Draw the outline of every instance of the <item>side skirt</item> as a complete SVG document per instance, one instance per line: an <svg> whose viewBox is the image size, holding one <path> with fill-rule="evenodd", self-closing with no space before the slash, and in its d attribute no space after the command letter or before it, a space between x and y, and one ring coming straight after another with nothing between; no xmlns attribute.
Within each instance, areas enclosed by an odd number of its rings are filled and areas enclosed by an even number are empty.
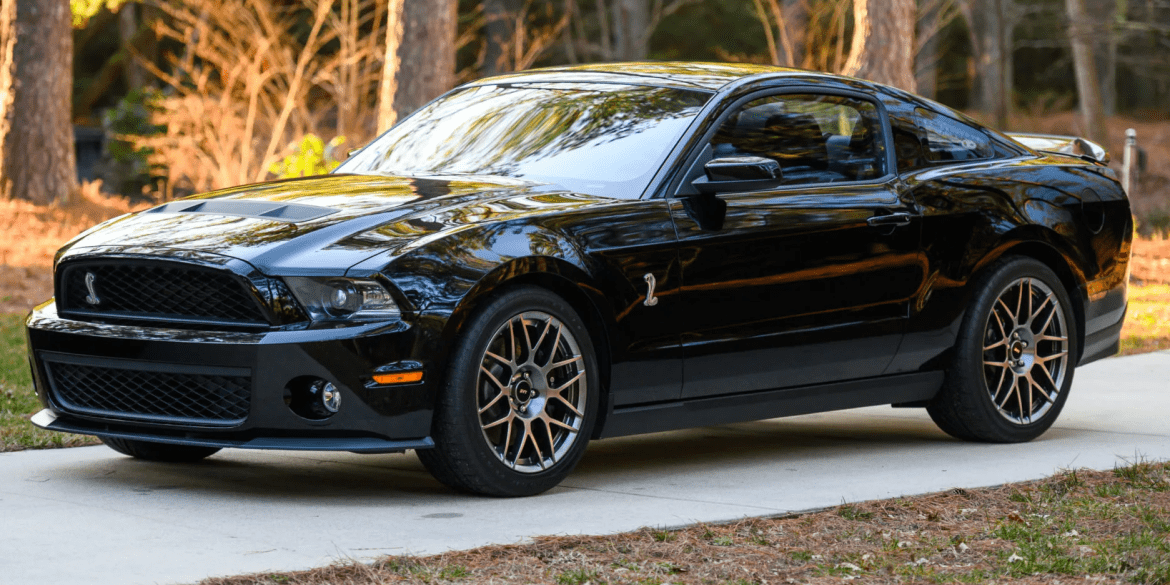
<svg viewBox="0 0 1170 585"><path fill-rule="evenodd" d="M879 378L769 391L615 408L606 421L599 438L607 438L749 421L862 407L923 401L933 398L942 385L944 373L940 371L894 375Z"/></svg>

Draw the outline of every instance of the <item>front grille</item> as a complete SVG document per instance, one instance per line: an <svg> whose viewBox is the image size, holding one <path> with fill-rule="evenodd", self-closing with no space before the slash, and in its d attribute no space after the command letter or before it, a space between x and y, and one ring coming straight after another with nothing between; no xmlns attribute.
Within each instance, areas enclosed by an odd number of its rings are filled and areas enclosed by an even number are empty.
<svg viewBox="0 0 1170 585"><path fill-rule="evenodd" d="M76 414L112 418L221 426L236 426L245 420L249 412L251 393L251 380L246 370L222 368L212 374L156 370L160 367L150 364L139 366L147 369L119 368L64 361L45 361L53 396L62 410Z"/></svg>
<svg viewBox="0 0 1170 585"><path fill-rule="evenodd" d="M151 319L178 321L209 321L249 325L268 324L265 314L243 278L229 272L179 263L126 261L83 262L64 267L61 274L61 289L58 296L61 311L118 318Z"/></svg>

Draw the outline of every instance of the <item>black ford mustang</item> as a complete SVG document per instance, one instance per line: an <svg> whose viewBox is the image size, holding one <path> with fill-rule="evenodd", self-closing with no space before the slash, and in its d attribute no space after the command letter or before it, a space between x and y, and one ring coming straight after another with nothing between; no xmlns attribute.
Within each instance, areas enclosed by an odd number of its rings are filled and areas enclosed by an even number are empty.
<svg viewBox="0 0 1170 585"><path fill-rule="evenodd" d="M938 104L887 87L830 75L755 66L647 63L548 69L489 79L459 87L401 122L327 176L250 185L171 202L98 225L64 246L55 263L55 298L34 310L27 322L32 369L44 409L32 421L47 429L96 435L119 453L174 462L205 457L224 447L391 452L413 449L438 480L458 489L493 495L527 495L550 489L571 471L591 439L880 404L923 407L944 431L961 439L1002 442L1031 440L1051 426L1068 397L1075 367L1116 352L1124 312L1131 229L1129 204L1098 146L1078 138L1000 135Z"/></svg>

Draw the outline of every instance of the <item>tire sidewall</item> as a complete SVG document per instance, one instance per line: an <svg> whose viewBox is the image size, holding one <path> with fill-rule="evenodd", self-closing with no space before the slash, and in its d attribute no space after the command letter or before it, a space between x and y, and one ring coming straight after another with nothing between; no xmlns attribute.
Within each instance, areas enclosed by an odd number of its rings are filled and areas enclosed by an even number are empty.
<svg viewBox="0 0 1170 585"><path fill-rule="evenodd" d="M962 378L974 387L966 389L977 397L978 406L986 415L996 434L1002 436L1002 442L1021 442L1031 440L1046 431L1058 417L1067 399L1072 385L1079 348L1076 316L1071 304L1071 299L1062 282L1052 270L1038 261L1027 258L1015 258L1002 265L982 282L975 302L966 316L957 346L956 367L964 370ZM1014 424L1000 414L987 389L983 363L983 341L988 321L995 303L1008 286L1021 278L1033 278L1041 281L1053 291L1060 305L1066 329L1068 358L1064 380L1054 403L1039 420L1024 425Z"/></svg>
<svg viewBox="0 0 1170 585"><path fill-rule="evenodd" d="M535 287L520 287L500 294L483 306L463 328L461 337L457 342L443 391L449 399L442 404L447 407L436 415L447 419L447 428L455 431L451 437L436 437L437 442L444 442L438 447L458 452L475 475L487 481L489 488L481 491L494 495L517 496L541 493L560 483L573 469L583 454L596 421L601 389L596 356L588 330L572 306L551 292ZM483 436L476 398L480 364L485 350L499 328L520 314L532 310L545 312L563 323L575 338L583 358L587 386L583 421L574 443L561 459L548 469L535 473L523 473L511 469L498 458Z"/></svg>

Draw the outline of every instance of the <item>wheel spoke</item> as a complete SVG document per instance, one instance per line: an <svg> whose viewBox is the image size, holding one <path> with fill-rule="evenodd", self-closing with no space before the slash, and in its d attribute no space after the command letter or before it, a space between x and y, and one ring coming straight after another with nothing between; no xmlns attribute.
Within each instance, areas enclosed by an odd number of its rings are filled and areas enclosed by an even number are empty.
<svg viewBox="0 0 1170 585"><path fill-rule="evenodd" d="M548 319L545 324L545 327L542 331L540 336L537 340L533 346L533 352L535 353L536 349L541 346L549 330L552 326L552 319Z"/></svg>
<svg viewBox="0 0 1170 585"><path fill-rule="evenodd" d="M1024 418L1024 409L1022 391L1020 388L1021 384L1020 383L1021 378L1017 375L1015 382L1016 395L1017 399L1017 403L1019 407L1020 419Z"/></svg>
<svg viewBox="0 0 1170 585"><path fill-rule="evenodd" d="M1063 350L1059 352L1048 356L1036 356L1035 361L1041 363L1045 363L1049 361L1067 356L1067 350Z"/></svg>
<svg viewBox="0 0 1170 585"><path fill-rule="evenodd" d="M1040 362L1042 363L1036 364L1045 375L1052 387L1055 392L1059 392L1061 388L1058 388L1056 383L1054 379L1048 369L1046 363ZM1048 397L1046 393L1046 398ZM1050 402L1052 400L1049 398Z"/></svg>
<svg viewBox="0 0 1170 585"><path fill-rule="evenodd" d="M485 357L495 360L503 365L505 365L513 368L517 365L513 361L507 360L502 357L497 355L489 350L485 350Z"/></svg>
<svg viewBox="0 0 1170 585"><path fill-rule="evenodd" d="M550 392L555 392L559 396L561 392L576 382L584 376L584 371L579 372L572 378L558 387L554 389L550 389Z"/></svg>
<svg viewBox="0 0 1170 585"><path fill-rule="evenodd" d="M507 460L512 439L513 429L513 417L509 417L508 424L505 435L505 442L502 457ZM514 469L516 458L512 458L511 465Z"/></svg>
<svg viewBox="0 0 1170 585"><path fill-rule="evenodd" d="M508 394L506 390L501 390L484 406L478 410L478 414L482 415L499 401Z"/></svg>
<svg viewBox="0 0 1170 585"><path fill-rule="evenodd" d="M584 358L579 355L556 363L550 364L547 369L551 370L565 366L582 360Z"/></svg>
<svg viewBox="0 0 1170 585"><path fill-rule="evenodd" d="M1052 399L1049 393L1045 390L1041 384L1032 377L1032 372L1028 371L1027 377L1031 385L1043 396L1046 401L1051 403ZM1042 365L1037 365L1047 376L1047 372ZM1051 380L1050 375L1049 378Z"/></svg>
<svg viewBox="0 0 1170 585"><path fill-rule="evenodd" d="M1055 341L1063 343L1069 339L1065 336L1039 335L1034 338L1036 342L1045 341Z"/></svg>
<svg viewBox="0 0 1170 585"><path fill-rule="evenodd" d="M482 427L484 430L488 430L506 422L508 422L515 418L515 414L509 410L509 412L499 419Z"/></svg>
<svg viewBox="0 0 1170 585"><path fill-rule="evenodd" d="M1014 324L1018 321L1017 314L1011 311L1011 310L1004 301L1002 297L997 300L997 304L1000 305L1007 314L1011 319Z"/></svg>
<svg viewBox="0 0 1170 585"><path fill-rule="evenodd" d="M1018 394L1018 378L1013 375L1013 378L1010 385L1008 390L1005 394L1003 401L999 404L999 408L1001 409L1005 408L1007 403L1011 398L1014 394Z"/></svg>
<svg viewBox="0 0 1170 585"><path fill-rule="evenodd" d="M514 322L510 320L508 323L508 328L510 336L510 350L512 354L512 358L511 362L517 364L519 363L518 354L518 348L516 344L516 340L514 328Z"/></svg>
<svg viewBox="0 0 1170 585"><path fill-rule="evenodd" d="M579 410L565 398L559 394L555 394L550 397L557 399L563 404L572 412L579 417L584 417L583 413Z"/></svg>
<svg viewBox="0 0 1170 585"><path fill-rule="evenodd" d="M546 416L547 417L543 417L546 422L551 425L555 425L568 431L573 433L577 433L578 429L572 426L554 418Z"/></svg>
<svg viewBox="0 0 1170 585"><path fill-rule="evenodd" d="M1008 372L1009 371L1007 367L1004 367L1001 371L1000 376L996 384L995 391L992 396L993 402L999 395L1003 386L1003 383Z"/></svg>
<svg viewBox="0 0 1170 585"><path fill-rule="evenodd" d="M539 442L534 432L532 432L532 421L525 421L524 424L526 438L530 437L533 446L536 453L537 462L543 470L547 467L544 462L544 456L539 444Z"/></svg>
<svg viewBox="0 0 1170 585"><path fill-rule="evenodd" d="M1029 422L1031 422L1031 414L1034 410L1033 405L1033 392L1032 390L1034 385L1030 375L1026 374L1023 379L1027 382L1027 414Z"/></svg>
<svg viewBox="0 0 1170 585"><path fill-rule="evenodd" d="M1041 315L1044 310L1053 299L1053 294L1048 294L1038 308L1034 309L1029 316L1028 321L1029 326L1034 322L1037 317ZM1050 316L1040 330L1043 331L1051 321L1052 317L1050 312Z"/></svg>
<svg viewBox="0 0 1170 585"><path fill-rule="evenodd" d="M552 344L548 359L546 362L545 373L546 373L568 362L563 362L557 365L550 365L553 359L555 359L557 347L559 346L563 330L563 324L557 328L556 336Z"/></svg>
<svg viewBox="0 0 1170 585"><path fill-rule="evenodd" d="M527 344L527 348L526 362L531 362L533 359L534 348L533 348L526 320L522 316L520 319L521 328L524 334L525 343Z"/></svg>
<svg viewBox="0 0 1170 585"><path fill-rule="evenodd" d="M488 377L499 389L502 392L506 391L506 386L502 383L488 370L482 365L480 367L481 372L488 376Z"/></svg>
<svg viewBox="0 0 1170 585"><path fill-rule="evenodd" d="M987 366L998 367L1007 369L1010 365L1006 362L1001 362L987 361L983 361L983 365Z"/></svg>

